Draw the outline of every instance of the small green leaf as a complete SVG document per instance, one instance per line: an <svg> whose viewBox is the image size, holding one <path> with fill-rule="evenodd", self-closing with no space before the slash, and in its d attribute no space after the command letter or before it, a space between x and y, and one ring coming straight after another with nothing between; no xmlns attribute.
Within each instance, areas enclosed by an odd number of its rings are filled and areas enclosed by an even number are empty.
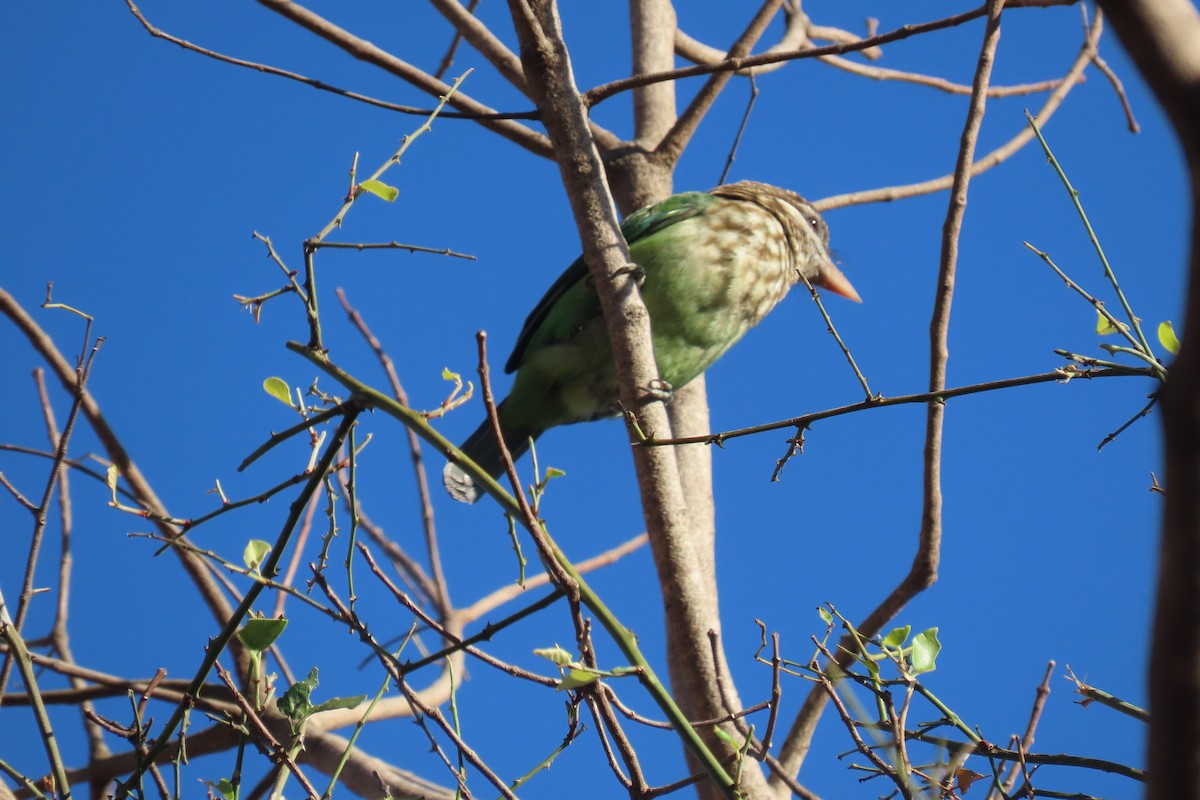
<svg viewBox="0 0 1200 800"><path fill-rule="evenodd" d="M562 477L566 475L565 471L552 467L547 467L545 474L545 480L549 480L555 478Z"/></svg>
<svg viewBox="0 0 1200 800"><path fill-rule="evenodd" d="M105 480L109 489L115 493L119 477L119 471L117 466L114 464L107 467Z"/></svg>
<svg viewBox="0 0 1200 800"><path fill-rule="evenodd" d="M258 572L260 566L271 550L271 546L268 542L261 540L254 539L249 541L244 549L242 556L243 562L247 569L253 572Z"/></svg>
<svg viewBox="0 0 1200 800"><path fill-rule="evenodd" d="M563 691L576 689L591 684L598 680L598 676L591 672L575 669L568 671L557 687L557 691Z"/></svg>
<svg viewBox="0 0 1200 800"><path fill-rule="evenodd" d="M920 674L936 670L936 659L940 651L941 646L937 636L938 628L933 627L917 635L912 641L911 661L913 674Z"/></svg>
<svg viewBox="0 0 1200 800"><path fill-rule="evenodd" d="M250 650L261 653L270 647L283 632L287 625L287 619L259 619L249 619L244 626L237 632L238 639Z"/></svg>
<svg viewBox="0 0 1200 800"><path fill-rule="evenodd" d="M263 381L263 389L271 396L290 407L295 407L291 397L290 389L287 383L278 377L270 377Z"/></svg>
<svg viewBox="0 0 1200 800"><path fill-rule="evenodd" d="M318 669L313 667L306 679L292 685L276 703L278 710L285 716L295 722L301 722L309 716L313 710L310 700L311 694L318 683Z"/></svg>
<svg viewBox="0 0 1200 800"><path fill-rule="evenodd" d="M820 616L823 621L827 624L833 624L833 617L831 613L823 607L818 607L817 609Z"/></svg>
<svg viewBox="0 0 1200 800"><path fill-rule="evenodd" d="M360 183L359 188L365 191L373 194L388 202L393 202L398 196L399 190L394 187L377 180L371 179Z"/></svg>
<svg viewBox="0 0 1200 800"><path fill-rule="evenodd" d="M541 648L533 650L533 654L546 659L560 667L564 667L570 664L575 660L573 654L557 645L551 648Z"/></svg>
<svg viewBox="0 0 1200 800"><path fill-rule="evenodd" d="M1111 333L1115 333L1122 329L1126 329L1127 325L1123 323L1112 324L1106 316L1098 311L1096 313L1096 332L1101 336L1107 336Z"/></svg>
<svg viewBox="0 0 1200 800"><path fill-rule="evenodd" d="M236 788L228 779L222 778L215 782L205 780L203 783L210 787L219 795L226 800L235 800L237 793Z"/></svg>
<svg viewBox="0 0 1200 800"><path fill-rule="evenodd" d="M354 708L361 704L366 698L366 694L357 696L333 698L323 702L311 709L310 714L311 715L334 709L343 708Z"/></svg>
<svg viewBox="0 0 1200 800"><path fill-rule="evenodd" d="M461 382L461 375L450 370L446 367L443 367L442 376L444 380L458 383Z"/></svg>
<svg viewBox="0 0 1200 800"><path fill-rule="evenodd" d="M1157 332L1158 338L1163 347L1173 354L1178 354L1180 347L1180 343L1174 331L1172 322L1169 320L1161 323L1158 327Z"/></svg>
<svg viewBox="0 0 1200 800"><path fill-rule="evenodd" d="M888 647L900 647L907 639L911 631L911 626L897 627L887 634L882 641L883 646Z"/></svg>

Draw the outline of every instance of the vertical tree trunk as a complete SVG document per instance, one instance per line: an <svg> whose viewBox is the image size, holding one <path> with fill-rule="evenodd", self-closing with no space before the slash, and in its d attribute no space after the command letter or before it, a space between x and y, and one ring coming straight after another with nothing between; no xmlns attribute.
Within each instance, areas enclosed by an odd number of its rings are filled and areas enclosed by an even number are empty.
<svg viewBox="0 0 1200 800"><path fill-rule="evenodd" d="M1121 40L1171 119L1187 159L1191 183L1192 233L1183 345L1172 366L1163 400L1166 461L1166 492L1149 676L1151 715L1148 760L1150 779L1147 797L1153 800L1200 797L1200 340L1200 197L1200 15L1189 0L1101 0Z"/></svg>

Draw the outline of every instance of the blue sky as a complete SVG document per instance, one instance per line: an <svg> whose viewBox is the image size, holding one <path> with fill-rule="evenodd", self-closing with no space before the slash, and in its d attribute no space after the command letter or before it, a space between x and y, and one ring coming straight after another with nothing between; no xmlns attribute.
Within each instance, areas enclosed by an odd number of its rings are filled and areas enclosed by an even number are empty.
<svg viewBox="0 0 1200 800"><path fill-rule="evenodd" d="M305 453L295 442L243 475L233 470L247 453L293 419L259 387L270 374L306 388L317 375L282 345L305 334L297 303L269 303L258 326L232 299L281 285L252 230L270 236L291 268L301 267L301 244L338 210L354 152L369 173L421 120L353 103L293 83L214 62L147 36L120 2L28 7L0 33L0 80L10 119L0 132L0 206L8 223L0 280L70 352L82 338L77 319L36 308L53 280L56 300L86 310L105 339L90 385L111 423L173 514L194 517L212 508L214 479L231 498L252 495L296 470ZM1160 498L1148 491L1151 470L1162 474L1157 413L1097 454L1096 443L1140 409L1153 386L1141 379L1036 386L951 401L946 414L945 539L939 581L896 619L919 630L937 625L945 649L929 685L994 743L1022 730L1048 659L1059 663L1035 749L1142 762L1142 729L1104 709L1074 704L1063 665L1112 693L1142 704ZM328 345L339 364L383 385L372 357L336 309L333 288L342 287L390 351L415 407L435 407L445 392L442 367L474 377L476 329L486 328L497 373L530 307L580 248L555 167L465 121L439 121L386 177L401 190L397 203L359 202L336 241L396 241L473 253L477 262L389 252L323 254L319 263ZM758 618L782 635L786 656L805 661L821 625L814 607L830 601L850 618L864 617L909 568L919 527L924 410L912 405L820 422L778 484L767 481L786 446L787 431L738 440L715 454L719 573L728 656L747 703L767 696L770 673L753 663ZM949 384L958 385L1047 371L1062 364L1055 347L1101 356L1092 310L1021 245L1031 241L1094 293L1112 300L1082 227L1041 151L1029 148L971 184L950 337ZM811 198L931 178L952 170L967 99L918 86L872 82L807 61L760 78L761 95L730 176L790 187ZM1131 136L1111 86L1094 68L1046 128L1138 315L1150 326L1180 316L1185 229L1184 171L1163 117L1110 34L1100 49L1124 82L1142 131ZM153 559L145 523L107 508L104 488L75 479L74 650L83 665L120 674L190 677L214 628L170 558ZM924 390L928 328L947 194L828 212L833 248L865 303L826 303L874 390L892 396ZM861 391L811 303L797 292L708 373L714 430L737 428L854 402ZM565 469L543 510L570 556L583 559L642 531L633 472L619 422L553 430L538 443L541 461ZM203 45L405 104L430 105L430 100L250 4L149 4L143 9L158 26ZM507 775L518 776L552 749L562 734L561 706L474 665L460 698L467 737ZM503 521L492 507L455 505L438 490L434 500L454 600L464 606L515 577ZM1082 39L1078 8L1006 13L994 84L1041 80L1065 73ZM365 510L407 548L420 552L420 528L402 431L376 414L360 473ZM315 9L417 65L435 67L450 36L423 6L324 4ZM380 677L351 639L298 610L286 643L294 669L322 668L321 696L375 691ZM571 6L563 25L584 88L625 75L624 4ZM648 552L594 576L594 584L655 660L662 658L661 605ZM889 46L880 65L970 81L983 29L981 22ZM38 447L44 437L30 374L39 361L11 325L0 325L8 406L0 440ZM687 151L675 176L679 191L716 184L748 94L735 80ZM834 757L853 745L829 717L800 781L826 797L877 795ZM248 538L274 538L289 497L197 529L196 541L234 559ZM859 31L863 16L879 16L881 31L948 13L942 3L892 5L808 3L805 10L820 22ZM590 735L526 790L536 798L591 782L613 792ZM564 615L518 625L494 646L498 654L537 669L529 650L572 639ZM366 748L435 780L446 779L404 722L366 739ZM0 563L0 583L10 603L19 593L29 520L13 501L0 502L10 555ZM0 757L37 775L43 768L27 715L0 710ZM529 108L472 51L460 51L454 70L476 67L464 90L499 109ZM992 100L980 142L986 151L1015 135L1042 96ZM680 8L681 26L707 42L726 44L749 11ZM1043 771L1044 788L1131 797L1136 787L1101 775ZM30 496L40 493L43 463L0 452L0 468ZM644 744L659 783L679 777L678 747L652 736ZM477 400L438 424L450 439L465 438L483 415ZM629 98L623 95L595 110L600 123L628 136ZM407 625L382 596L370 595L380 632ZM47 594L36 602L26 636L44 632L53 606ZM55 718L68 748L80 746L78 720L62 709ZM231 754L193 766L192 778L228 775ZM37 583L53 582L57 546L47 544ZM785 683L785 710L795 710L808 686ZM504 4L482 3L481 16L501 27ZM645 712L651 704L632 684L621 695ZM78 432L75 454L98 449L88 431ZM122 699L106 707L118 719L128 712ZM681 102L700 84L680 84Z"/></svg>

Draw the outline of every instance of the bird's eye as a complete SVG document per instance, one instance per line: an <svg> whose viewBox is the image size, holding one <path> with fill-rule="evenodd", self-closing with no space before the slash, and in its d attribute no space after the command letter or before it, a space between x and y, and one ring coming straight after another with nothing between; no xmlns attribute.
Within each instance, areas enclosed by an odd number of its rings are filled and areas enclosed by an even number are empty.
<svg viewBox="0 0 1200 800"><path fill-rule="evenodd" d="M807 219L810 225L815 231L819 231L820 227L820 221L818 217L814 216Z"/></svg>

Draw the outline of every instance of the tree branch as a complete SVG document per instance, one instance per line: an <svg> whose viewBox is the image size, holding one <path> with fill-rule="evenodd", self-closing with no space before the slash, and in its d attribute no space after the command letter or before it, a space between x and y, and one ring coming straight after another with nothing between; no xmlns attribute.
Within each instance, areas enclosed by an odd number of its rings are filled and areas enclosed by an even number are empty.
<svg viewBox="0 0 1200 800"><path fill-rule="evenodd" d="M831 196L813 202L814 207L823 212L835 208L874 202L892 201L948 189L953 183L955 174L951 173L931 180L900 186L895 186ZM1080 50L1070 68L1036 114L1039 124L1044 124L1057 110L1073 87L1081 82L1083 73L1096 54L1099 40L1103 32L1103 16L1098 13L1091 26ZM1031 140L1035 134L1028 125L1024 125L1009 141L972 163L972 178L1004 162Z"/></svg>
<svg viewBox="0 0 1200 800"><path fill-rule="evenodd" d="M712 75L674 124L669 132L656 149L656 155L671 165L675 164L706 114L732 76L733 72L719 72ZM744 32L731 47L728 53L728 59L739 58L750 52L778 10L778 0L766 0Z"/></svg>
<svg viewBox="0 0 1200 800"><path fill-rule="evenodd" d="M454 27L457 32L495 67L498 72L523 94L529 94L519 57L492 33L484 23L456 0L429 0L432 4Z"/></svg>
<svg viewBox="0 0 1200 800"><path fill-rule="evenodd" d="M433 96L440 97L450 93L451 86L344 29L306 8L290 0L257 0L260 4L314 33L355 58L377 66ZM484 116L477 119L480 125L501 135L537 155L548 157L552 155L550 143L546 137L512 120ZM460 92L454 92L449 103L459 110L482 115L495 115L495 110Z"/></svg>
<svg viewBox="0 0 1200 800"><path fill-rule="evenodd" d="M970 11L933 21L906 25L889 32L857 41L833 44L821 47L802 48L787 52L769 53L727 60L718 64L688 67L614 81L591 89L584 93L583 99L590 108L622 92L657 82L675 80L726 71L732 72L789 61L866 50L891 42L930 32L960 25L985 15L988 7L984 5ZM1076 0L1014 0L1010 7L1044 7L1075 4Z"/></svg>

